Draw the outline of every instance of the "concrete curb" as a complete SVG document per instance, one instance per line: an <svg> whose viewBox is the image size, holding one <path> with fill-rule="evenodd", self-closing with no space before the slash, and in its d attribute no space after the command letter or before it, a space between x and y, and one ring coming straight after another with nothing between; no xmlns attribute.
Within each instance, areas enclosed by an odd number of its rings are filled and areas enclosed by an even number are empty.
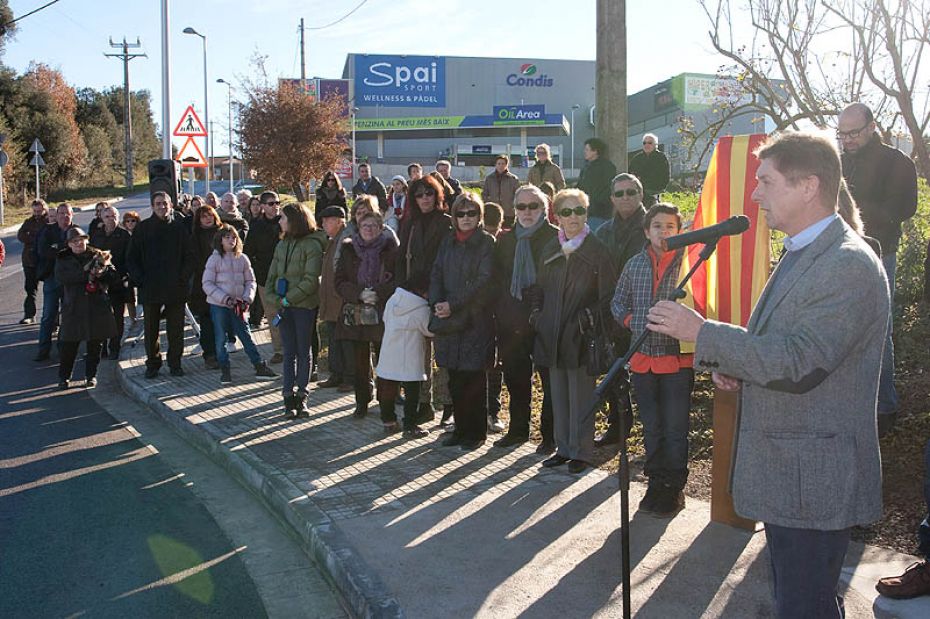
<svg viewBox="0 0 930 619"><path fill-rule="evenodd" d="M22 224L22 221L20 223L0 229L0 237L9 235L17 232ZM74 212L82 212L94 210L96 205L84 205L86 206L73 207ZM124 200L123 196L106 200L109 205L115 204Z"/></svg>
<svg viewBox="0 0 930 619"><path fill-rule="evenodd" d="M195 425L187 421L152 394L129 379L120 367L117 372L119 382L124 392L156 413L187 441L205 453L241 483L258 495L267 506L296 532L303 548L315 561L323 574L343 597L351 613L360 618L401 619L406 616L397 601L374 571L364 561L351 545L339 527L322 511L315 506L307 495L281 473L257 457L241 442L228 440L208 424Z"/></svg>

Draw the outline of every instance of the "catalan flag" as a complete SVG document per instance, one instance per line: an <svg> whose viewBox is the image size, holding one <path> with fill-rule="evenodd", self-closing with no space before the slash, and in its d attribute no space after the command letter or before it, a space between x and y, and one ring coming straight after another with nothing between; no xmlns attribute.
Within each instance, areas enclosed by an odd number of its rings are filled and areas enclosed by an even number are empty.
<svg viewBox="0 0 930 619"><path fill-rule="evenodd" d="M746 326L752 310L768 278L770 266L770 231L751 195L756 185L755 176L760 162L752 152L766 139L763 134L726 136L719 139L708 168L691 230L695 230L721 222L734 215L746 215L751 222L748 231L741 235L725 236L718 242L717 249L710 259L698 269L688 284L688 295L684 302L707 318ZM691 245L682 261L682 278L698 260L698 254L704 245Z"/></svg>

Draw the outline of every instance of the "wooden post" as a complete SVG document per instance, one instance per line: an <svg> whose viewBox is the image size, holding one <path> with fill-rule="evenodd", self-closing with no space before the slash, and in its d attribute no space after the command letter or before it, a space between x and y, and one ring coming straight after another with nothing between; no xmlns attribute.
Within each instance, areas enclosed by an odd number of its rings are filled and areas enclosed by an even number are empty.
<svg viewBox="0 0 930 619"><path fill-rule="evenodd" d="M752 531L756 530L757 523L739 516L734 510L732 496L730 492L730 480L733 459L735 455L735 440L738 429L738 393L715 389L713 416L713 430L714 434L713 445L711 519L713 521Z"/></svg>

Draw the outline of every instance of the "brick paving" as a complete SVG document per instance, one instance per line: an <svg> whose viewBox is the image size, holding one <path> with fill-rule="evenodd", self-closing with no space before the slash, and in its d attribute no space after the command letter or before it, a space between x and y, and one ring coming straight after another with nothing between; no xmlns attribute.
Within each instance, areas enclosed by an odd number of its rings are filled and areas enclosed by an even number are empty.
<svg viewBox="0 0 930 619"><path fill-rule="evenodd" d="M187 329L183 362L185 377L169 377L165 366L157 379L144 379L144 348L140 338L119 363L127 378L194 424L209 424L229 441L237 441L286 476L334 521L390 510L411 510L453 497L472 498L506 493L514 488L550 484L567 485L578 479L574 475L542 468L532 442L513 449L493 448L493 434L482 448L469 452L440 445L444 435L435 426L427 438L407 442L399 433L385 436L375 402L366 419L353 418L354 395L312 386L308 402L313 414L308 418L297 420L284 419L279 381L256 380L252 367L242 350L231 354L232 385L219 384L219 371L205 370L193 332ZM252 334L264 358L271 357L269 330L262 329ZM168 344L162 336L162 353Z"/></svg>

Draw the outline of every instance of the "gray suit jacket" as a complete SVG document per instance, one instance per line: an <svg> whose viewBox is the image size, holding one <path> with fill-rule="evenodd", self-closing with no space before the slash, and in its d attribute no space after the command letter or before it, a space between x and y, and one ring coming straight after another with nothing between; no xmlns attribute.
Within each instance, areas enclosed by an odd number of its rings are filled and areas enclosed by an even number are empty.
<svg viewBox="0 0 930 619"><path fill-rule="evenodd" d="M838 218L807 248L771 295L771 279L756 305L747 328L709 321L700 330L695 349L695 369L711 369L742 380L739 429L732 482L735 509L742 516L786 527L834 531L881 518L881 469L876 420L878 379L889 312L889 289L880 261L856 233Z"/></svg>

